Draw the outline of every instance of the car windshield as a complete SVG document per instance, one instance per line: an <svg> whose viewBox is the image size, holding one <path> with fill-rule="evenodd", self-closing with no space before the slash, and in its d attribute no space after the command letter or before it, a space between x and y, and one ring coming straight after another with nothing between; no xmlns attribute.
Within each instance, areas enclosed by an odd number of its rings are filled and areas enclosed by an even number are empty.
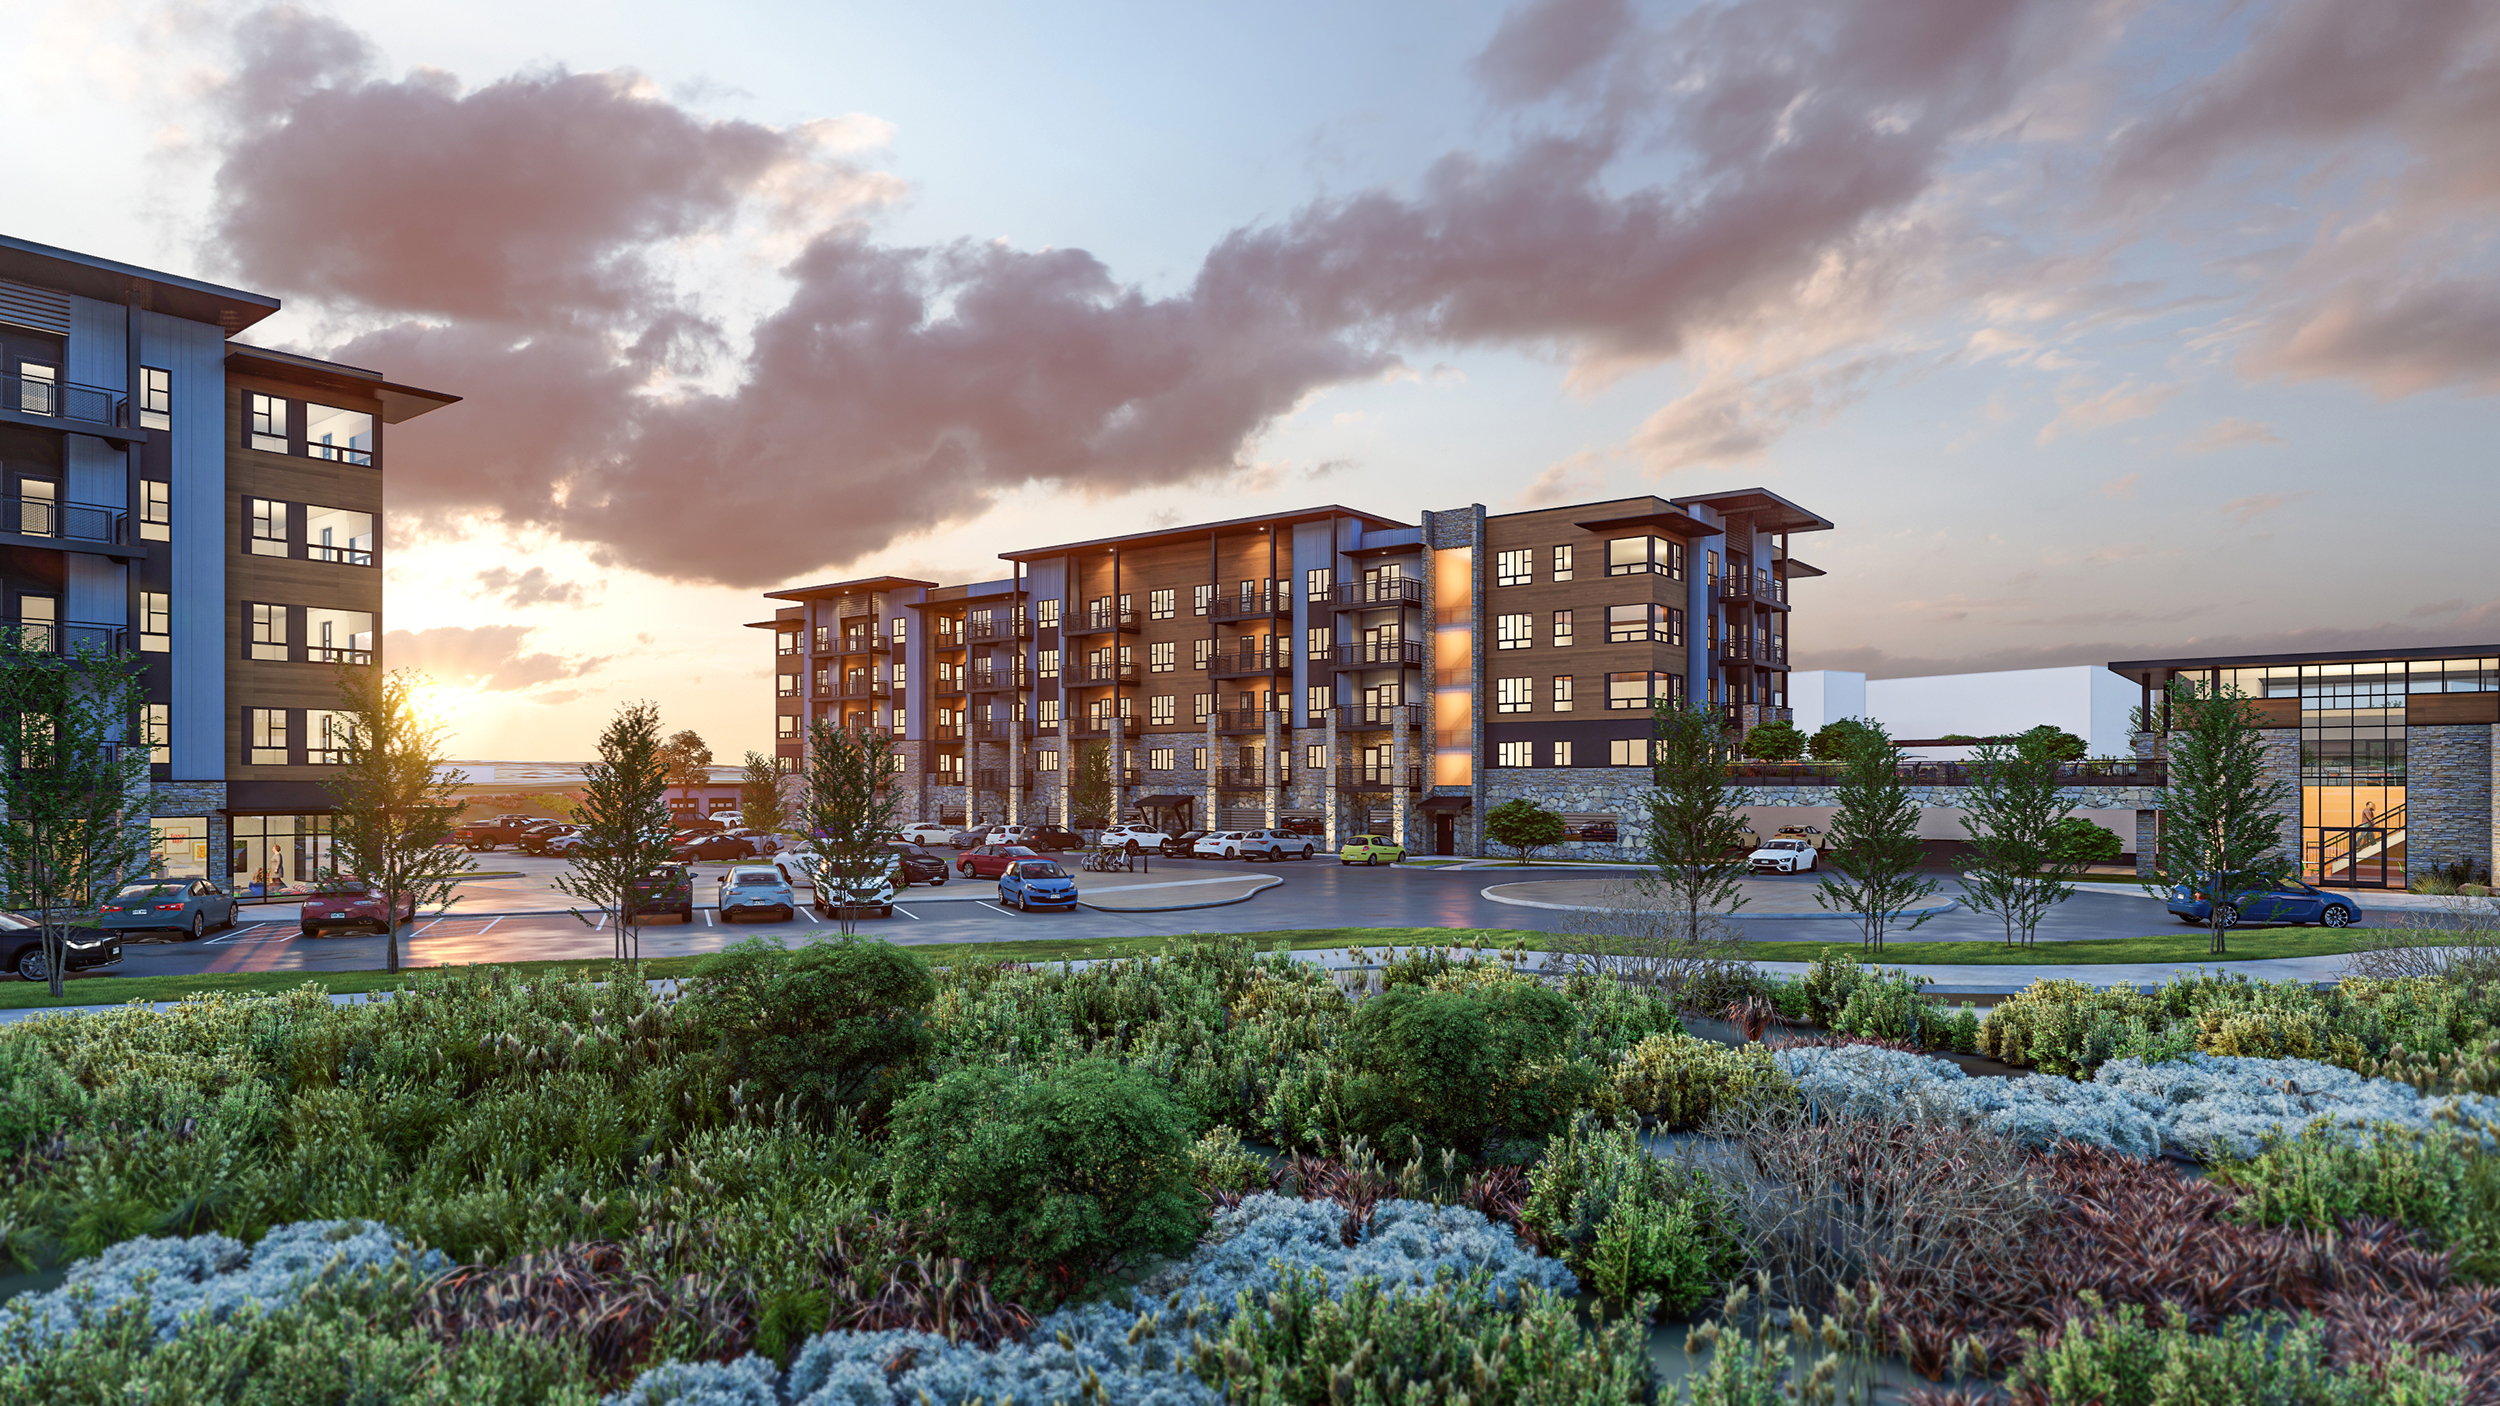
<svg viewBox="0 0 2500 1406"><path fill-rule="evenodd" d="M1007 846L1000 849L1001 854L1012 856L1035 854L1034 850L1021 846Z"/></svg>
<svg viewBox="0 0 2500 1406"><path fill-rule="evenodd" d="M335 879L322 881L315 886L315 893L341 895L362 895L370 892L370 886L364 881L356 879Z"/></svg>
<svg viewBox="0 0 2500 1406"><path fill-rule="evenodd" d="M179 895L181 887L173 883L143 883L125 886L115 897L127 900Z"/></svg>
<svg viewBox="0 0 2500 1406"><path fill-rule="evenodd" d="M1791 840L1782 840L1773 842L1766 847L1773 850L1786 850L1791 851L1804 848L1800 842Z"/></svg>
<svg viewBox="0 0 2500 1406"><path fill-rule="evenodd" d="M729 881L732 886L743 887L777 885L780 881L778 874L768 870L741 870L732 874Z"/></svg>
<svg viewBox="0 0 2500 1406"><path fill-rule="evenodd" d="M1029 880L1062 879L1068 877L1065 870L1055 862L1045 861L1025 862L1017 867L1020 876Z"/></svg>

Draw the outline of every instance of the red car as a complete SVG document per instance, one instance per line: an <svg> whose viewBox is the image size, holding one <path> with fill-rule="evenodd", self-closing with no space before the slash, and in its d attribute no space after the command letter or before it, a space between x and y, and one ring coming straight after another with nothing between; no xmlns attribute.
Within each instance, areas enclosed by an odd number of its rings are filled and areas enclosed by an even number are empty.
<svg viewBox="0 0 2500 1406"><path fill-rule="evenodd" d="M302 937L313 937L326 928L364 926L377 933L387 933L391 925L384 920L381 896L359 878L320 881L302 903L299 925ZM402 894L398 902L400 920L412 921L415 915L414 896Z"/></svg>
<svg viewBox="0 0 2500 1406"><path fill-rule="evenodd" d="M998 878L1019 860L1040 857L1037 851L1020 845L989 845L985 844L965 852L956 862L957 869L963 875L982 878Z"/></svg>

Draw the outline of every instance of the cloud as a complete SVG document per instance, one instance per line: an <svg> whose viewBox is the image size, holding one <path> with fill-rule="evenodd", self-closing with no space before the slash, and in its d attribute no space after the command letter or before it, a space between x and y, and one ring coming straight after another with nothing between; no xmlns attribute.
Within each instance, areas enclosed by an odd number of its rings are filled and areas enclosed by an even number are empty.
<svg viewBox="0 0 2500 1406"><path fill-rule="evenodd" d="M2179 446L2184 452L2207 453L2240 446L2259 444L2281 444L2286 441L2269 426L2237 418L2226 418L2204 426L2183 440Z"/></svg>
<svg viewBox="0 0 2500 1406"><path fill-rule="evenodd" d="M2143 476L2139 471L2100 484L2096 490L2101 496L2122 499L2133 499L2136 495L2136 489Z"/></svg>
<svg viewBox="0 0 2500 1406"><path fill-rule="evenodd" d="M1556 505L1576 499L1588 500L1605 496L1608 475L1607 455L1592 451L1581 451L1549 466L1528 483L1518 496L1518 506L1529 508Z"/></svg>
<svg viewBox="0 0 2500 1406"><path fill-rule="evenodd" d="M2246 364L2255 373L2297 381L2324 378L2348 379L2366 385L2383 398L2401 397L2451 385L2486 393L2500 390L2500 292L2488 277L2469 279L2431 279L2399 286L2376 280L2355 280L2281 323L2272 342L2252 350Z"/></svg>
<svg viewBox="0 0 2500 1406"><path fill-rule="evenodd" d="M2301 500L2314 496L2314 490L2299 490L2290 492L2250 495L2234 499L2224 504L2220 510L2224 515L2232 517L2245 526L2262 516Z"/></svg>
<svg viewBox="0 0 2500 1406"><path fill-rule="evenodd" d="M1716 377L1657 411L1637 431L1632 441L1654 476L1690 467L1759 460L1777 440L1799 424L1825 421L1868 393L1885 360L1868 356L1827 368L1743 382Z"/></svg>
<svg viewBox="0 0 2500 1406"><path fill-rule="evenodd" d="M586 602L586 594L579 583L554 579L541 566L533 566L525 571L517 573L506 567L496 567L479 573L477 578L485 593L504 596L504 603L516 609L537 605L561 605L580 606Z"/></svg>
<svg viewBox="0 0 2500 1406"><path fill-rule="evenodd" d="M2067 433L2098 429L2156 413L2185 388L2182 384L2142 386L2127 381L2093 396L2064 391L2059 392L2060 413L2039 431L2037 442L2044 446Z"/></svg>
<svg viewBox="0 0 2500 1406"><path fill-rule="evenodd" d="M397 630L386 632L382 644L383 659L392 668L413 667L445 683L474 686L491 691L512 691L587 675L606 663L607 657L571 657L527 650L523 644L533 628L514 624L471 627L445 626L416 631Z"/></svg>

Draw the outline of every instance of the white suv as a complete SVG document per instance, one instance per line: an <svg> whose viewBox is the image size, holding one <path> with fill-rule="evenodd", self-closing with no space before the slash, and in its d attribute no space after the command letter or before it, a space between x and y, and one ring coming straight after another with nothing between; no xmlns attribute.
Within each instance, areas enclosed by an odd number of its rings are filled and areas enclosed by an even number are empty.
<svg viewBox="0 0 2500 1406"><path fill-rule="evenodd" d="M1245 831L1240 837L1240 854L1246 860L1264 859L1270 862L1279 862L1285 859L1309 860L1316 853L1316 845L1311 837L1279 829Z"/></svg>
<svg viewBox="0 0 2500 1406"><path fill-rule="evenodd" d="M1161 852L1170 837L1152 825L1131 822L1112 826L1102 832L1097 841L1097 848L1122 848L1133 854L1143 851Z"/></svg>
<svg viewBox="0 0 2500 1406"><path fill-rule="evenodd" d="M898 833L900 840L925 846L950 844L956 828L932 822L918 822L903 827Z"/></svg>

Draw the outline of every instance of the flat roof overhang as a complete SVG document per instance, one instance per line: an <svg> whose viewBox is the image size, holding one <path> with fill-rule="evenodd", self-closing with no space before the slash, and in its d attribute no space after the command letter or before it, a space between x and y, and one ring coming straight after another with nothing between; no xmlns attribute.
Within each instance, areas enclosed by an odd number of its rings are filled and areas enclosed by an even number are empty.
<svg viewBox="0 0 2500 1406"><path fill-rule="evenodd" d="M276 298L152 270L0 234L0 278L60 290L104 302L122 305L131 291L138 291L141 308L193 321L216 325L229 335L266 318L282 308Z"/></svg>
<svg viewBox="0 0 2500 1406"><path fill-rule="evenodd" d="M1822 577L1829 574L1797 558L1791 556L1780 559L1785 568L1785 579L1798 579L1808 577Z"/></svg>
<svg viewBox="0 0 2500 1406"><path fill-rule="evenodd" d="M1246 534L1265 528L1290 526L1336 518L1352 518L1374 528L1412 528L1416 525L1334 504L1321 507L1197 524L1190 526L1000 553L1002 560L1025 562L1053 558L1096 549L1137 548L1198 541L1209 535L1236 529Z"/></svg>
<svg viewBox="0 0 2500 1406"><path fill-rule="evenodd" d="M1682 497L1669 500L1679 506L1696 505L1708 506L1723 514L1742 513L1752 516L1756 529L1777 533L1792 533L1834 529L1833 523L1767 490L1759 487L1711 494Z"/></svg>
<svg viewBox="0 0 2500 1406"><path fill-rule="evenodd" d="M1577 522L1582 529L1601 534L1644 528L1656 532L1691 537L1723 535L1723 529L1710 526L1698 519L1680 511L1667 510Z"/></svg>
<svg viewBox="0 0 2500 1406"><path fill-rule="evenodd" d="M779 632L801 632L804 628L803 622L793 619L746 622L744 627Z"/></svg>
<svg viewBox="0 0 2500 1406"><path fill-rule="evenodd" d="M379 372L272 349L231 344L225 361L229 371L262 375L299 384L375 397L382 402L384 423L396 424L461 401L462 397L389 382Z"/></svg>
<svg viewBox="0 0 2500 1406"><path fill-rule="evenodd" d="M2152 681L2156 675L2196 670L2285 665L2413 661L2500 656L2500 643L2407 649L2292 653L2147 660L2118 661L2107 664L2107 669L2142 683Z"/></svg>
<svg viewBox="0 0 2500 1406"><path fill-rule="evenodd" d="M906 578L884 576L787 589L763 593L767 599L799 601L830 599L845 595L868 593L872 594L901 589L929 589L937 587L935 582Z"/></svg>

